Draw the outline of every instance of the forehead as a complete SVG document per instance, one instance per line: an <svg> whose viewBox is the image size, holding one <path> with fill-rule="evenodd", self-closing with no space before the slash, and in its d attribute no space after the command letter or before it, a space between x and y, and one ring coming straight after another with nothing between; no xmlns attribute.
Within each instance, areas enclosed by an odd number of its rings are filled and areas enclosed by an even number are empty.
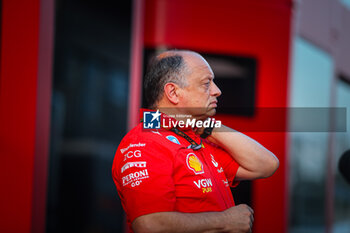
<svg viewBox="0 0 350 233"><path fill-rule="evenodd" d="M195 76L199 78L212 77L213 79L214 75L213 72L210 66L204 58L198 54L194 53L186 53L188 54L184 54L183 57L185 61L191 75L191 76Z"/></svg>

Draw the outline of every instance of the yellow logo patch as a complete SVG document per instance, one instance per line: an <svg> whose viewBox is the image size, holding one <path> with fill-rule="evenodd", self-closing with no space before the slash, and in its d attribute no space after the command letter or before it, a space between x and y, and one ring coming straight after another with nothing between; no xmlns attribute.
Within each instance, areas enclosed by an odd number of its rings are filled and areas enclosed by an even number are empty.
<svg viewBox="0 0 350 233"><path fill-rule="evenodd" d="M191 170L196 174L200 174L204 173L203 166L203 165L197 156L193 153L189 153L186 158L186 162L189 169Z"/></svg>

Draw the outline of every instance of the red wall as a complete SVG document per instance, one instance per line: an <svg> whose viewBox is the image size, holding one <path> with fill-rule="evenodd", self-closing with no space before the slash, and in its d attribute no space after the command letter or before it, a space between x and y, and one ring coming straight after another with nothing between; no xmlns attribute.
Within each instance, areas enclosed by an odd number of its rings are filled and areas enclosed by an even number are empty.
<svg viewBox="0 0 350 233"><path fill-rule="evenodd" d="M52 32L53 26L53 0L45 0L42 5L40 0L2 0L1 39L1 46L0 97L0 154L1 158L0 169L0 232L22 232L44 232L45 226L46 176L48 147L49 143L49 128L51 93Z"/></svg>
<svg viewBox="0 0 350 233"><path fill-rule="evenodd" d="M287 0L261 1L246 1L224 0L219 1L199 0L146 0L145 33L145 47L159 47L164 46L168 47L183 48L207 52L237 55L254 56L258 61L258 68L256 102L258 107L287 107L288 68L290 39L291 9L291 1ZM277 233L286 232L288 207L288 200L286 144L286 133L251 133L246 133L257 140L277 155L280 161L280 167L273 177L265 180L253 181L253 206L255 213L254 233ZM259 113L252 119L229 117L219 117L229 126L240 124L257 124L261 119ZM285 111L281 111L281 118L282 126L286 127L287 122Z"/></svg>

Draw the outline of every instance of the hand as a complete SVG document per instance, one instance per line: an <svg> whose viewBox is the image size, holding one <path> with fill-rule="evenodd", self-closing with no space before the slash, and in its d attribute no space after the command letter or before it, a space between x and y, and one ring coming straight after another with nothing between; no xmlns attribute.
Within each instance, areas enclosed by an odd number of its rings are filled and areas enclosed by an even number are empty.
<svg viewBox="0 0 350 233"><path fill-rule="evenodd" d="M194 132L198 135L199 135L203 134L206 127L203 126L199 128L195 127L194 130ZM208 120L212 120L208 117L202 119L203 122Z"/></svg>
<svg viewBox="0 0 350 233"><path fill-rule="evenodd" d="M241 205L235 206L228 209L223 212L225 217L225 221L227 224L225 231L225 232L234 233L248 233L252 232L252 228L254 220L253 216L254 212L252 208L251 209L248 205L242 204Z"/></svg>
<svg viewBox="0 0 350 233"><path fill-rule="evenodd" d="M205 127L200 127L202 128L194 128L194 130L195 134L200 135L204 132Z"/></svg>

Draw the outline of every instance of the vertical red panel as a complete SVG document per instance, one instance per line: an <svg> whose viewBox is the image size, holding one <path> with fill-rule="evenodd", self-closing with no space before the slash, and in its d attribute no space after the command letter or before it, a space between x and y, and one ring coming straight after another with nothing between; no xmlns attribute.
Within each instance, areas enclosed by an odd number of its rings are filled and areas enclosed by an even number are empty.
<svg viewBox="0 0 350 233"><path fill-rule="evenodd" d="M54 0L40 0L40 7L39 38L37 75L36 112L35 144L34 171L33 177L34 181L33 186L33 197L32 220L32 232L39 233L45 233L46 206L46 202L48 171L48 159L50 139L50 125L52 81L53 42L54 28Z"/></svg>
<svg viewBox="0 0 350 233"><path fill-rule="evenodd" d="M36 92L37 90L38 42L39 0L27 1L23 0L19 1L3 0L2 13L1 65L0 94L0 153L2 159L0 173L1 187L0 210L1 232L30 232L31 226L32 194L35 139Z"/></svg>
<svg viewBox="0 0 350 233"><path fill-rule="evenodd" d="M1 51L0 92L0 153L1 157L0 174L0 185L1 189L0 198L0 232L16 232L42 232L44 226L37 228L37 223L43 224L44 220L37 221L39 216L43 219L45 209L46 173L41 171L46 170L47 166L46 160L47 156L49 116L51 88L51 67L46 67L51 61L51 45L44 42L49 38L44 38L40 32L39 19L45 20L40 13L40 0L2 0ZM39 37L43 47L39 52ZM48 12L52 12L49 8L45 8ZM39 170L35 171L38 166Z"/></svg>
<svg viewBox="0 0 350 233"><path fill-rule="evenodd" d="M221 54L253 56L258 60L258 67L256 97L257 107L287 107L288 85L288 75L291 13L291 1L247 1L225 0L220 1L202 0L194 0L190 1L182 0L147 0L146 5L145 36L145 45L149 47L158 47L163 46L190 49ZM280 160L280 167L273 177L265 180L254 181L253 188L253 205L255 212L254 232L265 233L279 233L287 231L288 203L287 168L288 163L286 154L287 148L286 141L287 137L286 133L247 133L253 137L277 155ZM247 121L234 117L222 120L229 125L231 121L236 123ZM286 112L282 120L287 129ZM251 122L260 120L258 114Z"/></svg>
<svg viewBox="0 0 350 233"><path fill-rule="evenodd" d="M128 122L128 130L129 130L136 126L139 121L139 111L141 104L142 79L143 57L143 50L144 18L144 0L133 0L133 7L132 30L131 48L130 65L130 71L129 94Z"/></svg>
<svg viewBox="0 0 350 233"><path fill-rule="evenodd" d="M133 0L132 15L132 32L131 45L130 68L129 94L128 117L128 125L127 130L130 130L137 125L140 119L139 114L139 110L141 106L142 81L143 57L144 22L145 4L144 0ZM126 218L124 215L124 233L128 233L129 229L126 222Z"/></svg>

